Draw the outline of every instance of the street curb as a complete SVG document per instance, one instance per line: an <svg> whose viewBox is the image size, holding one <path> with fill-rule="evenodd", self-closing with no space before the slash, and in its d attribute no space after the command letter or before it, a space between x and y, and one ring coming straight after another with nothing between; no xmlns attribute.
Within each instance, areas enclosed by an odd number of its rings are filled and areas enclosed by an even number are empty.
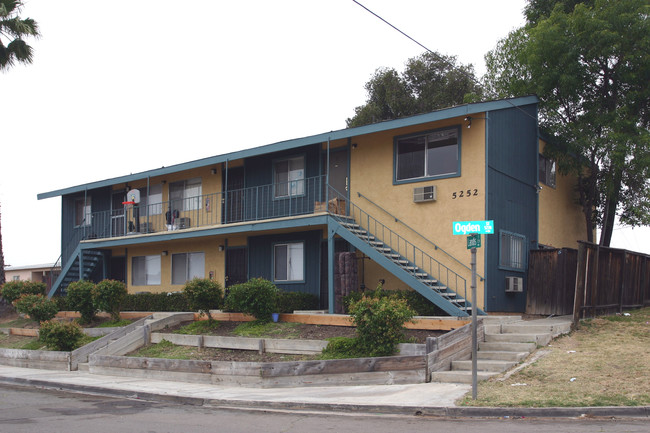
<svg viewBox="0 0 650 433"><path fill-rule="evenodd" d="M613 406L603 407L580 407L514 408L486 407L431 407L351 404L335 404L300 402L255 401L222 399L211 399L144 392L137 392L93 386L63 383L33 379L0 377L0 383L26 387L32 387L122 398L137 399L147 401L219 408L258 410L313 411L325 412L354 413L457 418L582 418L586 417L643 418L650 418L650 406L626 407Z"/></svg>

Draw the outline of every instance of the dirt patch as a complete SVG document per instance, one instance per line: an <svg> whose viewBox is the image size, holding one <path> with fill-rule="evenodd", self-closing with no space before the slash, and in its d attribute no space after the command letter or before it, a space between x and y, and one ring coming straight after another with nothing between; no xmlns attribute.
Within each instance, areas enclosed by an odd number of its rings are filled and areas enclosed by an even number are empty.
<svg viewBox="0 0 650 433"><path fill-rule="evenodd" d="M281 322L269 333L260 337L267 338L277 338L317 340L325 340L336 337L354 337L356 334L356 328L352 327L321 325L315 325L296 323L291 323ZM408 342L424 344L427 337L436 337L445 333L441 331L406 329L404 334ZM224 321L220 321L218 328L204 335L229 336L238 336L233 332L238 326L246 322ZM184 322L178 325L160 332L172 332L192 322Z"/></svg>
<svg viewBox="0 0 650 433"><path fill-rule="evenodd" d="M186 347L169 345L165 348L158 345L150 345L138 351L130 356L148 356L183 359L221 361L259 362L300 361L318 359L318 355L298 355L267 353L260 354L256 351L207 348L199 349L195 347ZM256 338L294 339L319 340L325 340L336 337L354 337L356 332L354 327L303 324L299 323L279 323L270 327L269 332ZM207 335L236 337L235 329L244 322L220 321L218 328L203 334ZM404 333L409 342L416 343L425 343L427 337L434 337L445 333L441 331L417 330L407 329ZM172 328L168 328L160 332L167 333L175 331L192 322L184 322Z"/></svg>

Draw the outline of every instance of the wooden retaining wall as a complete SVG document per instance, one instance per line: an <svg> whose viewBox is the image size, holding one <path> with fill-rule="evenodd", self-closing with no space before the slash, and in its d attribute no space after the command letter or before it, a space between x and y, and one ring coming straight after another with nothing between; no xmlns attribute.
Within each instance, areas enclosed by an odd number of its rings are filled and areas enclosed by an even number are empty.
<svg viewBox="0 0 650 433"><path fill-rule="evenodd" d="M431 337L427 338L426 347L427 377L431 372L438 371L447 371L451 369L451 362L455 360L464 360L471 359L472 343L472 327L471 323L458 329L445 334L439 337ZM477 336L478 341L484 341L484 328L483 321L478 319Z"/></svg>
<svg viewBox="0 0 650 433"><path fill-rule="evenodd" d="M177 360L96 355L91 355L89 361L89 369L91 373L115 375L176 381L246 386L267 388L274 387L345 385L352 383L360 385L421 383L426 381L425 356L407 356L287 362L243 362Z"/></svg>

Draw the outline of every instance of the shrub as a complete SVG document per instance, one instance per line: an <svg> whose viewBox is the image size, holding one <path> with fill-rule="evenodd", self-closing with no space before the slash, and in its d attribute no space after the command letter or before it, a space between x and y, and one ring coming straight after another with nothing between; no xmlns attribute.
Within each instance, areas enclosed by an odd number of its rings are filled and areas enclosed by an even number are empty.
<svg viewBox="0 0 650 433"><path fill-rule="evenodd" d="M1 289L1 295L6 301L13 304L17 299L26 294L39 295L45 295L46 285L41 282L24 281L18 280L20 281L9 281L4 284Z"/></svg>
<svg viewBox="0 0 650 433"><path fill-rule="evenodd" d="M71 351L75 349L84 335L82 328L76 322L70 322L64 323L51 321L41 322L39 333L39 340L46 344L48 348L54 350L67 351Z"/></svg>
<svg viewBox="0 0 650 433"><path fill-rule="evenodd" d="M283 313L292 313L297 310L314 310L319 308L319 300L316 295L300 292L290 292L280 291L277 302L278 302L278 307L276 312Z"/></svg>
<svg viewBox="0 0 650 433"><path fill-rule="evenodd" d="M45 295L24 294L14 302L17 311L29 315L31 319L40 322L51 320L55 317L58 311L58 307L56 302L49 299Z"/></svg>
<svg viewBox="0 0 650 433"><path fill-rule="evenodd" d="M163 292L159 293L150 293L128 294L123 301L121 311L148 311L171 312L185 312L190 310L187 298L183 292L172 292L170 293Z"/></svg>
<svg viewBox="0 0 650 433"><path fill-rule="evenodd" d="M397 344L403 339L403 328L404 324L411 321L415 314L413 310L409 308L405 300L401 299L363 297L361 300L352 304L350 308L351 317L356 326L357 338L357 343L361 351L369 356L389 356L395 352Z"/></svg>
<svg viewBox="0 0 650 433"><path fill-rule="evenodd" d="M210 309L218 309L222 307L223 303L223 291L221 285L213 280L195 278L185 284L183 291L187 299L191 309L199 311L200 315L207 314L209 322L213 320L210 314Z"/></svg>
<svg viewBox="0 0 650 433"><path fill-rule="evenodd" d="M96 310L93 300L93 290L95 285L91 282L86 280L81 280L70 283L67 287L68 306L81 314L81 322L86 324L91 322L95 318Z"/></svg>
<svg viewBox="0 0 650 433"><path fill-rule="evenodd" d="M343 298L345 312L349 312L349 308L352 303L357 302L364 296L372 298L381 298L404 299L410 308L415 311L417 316L448 316L448 314L417 292L413 290L383 290L380 286L375 290L367 291L362 293L360 292L352 292Z"/></svg>
<svg viewBox="0 0 650 433"><path fill-rule="evenodd" d="M127 290L123 282L112 280L103 280L96 285L93 289L92 294L94 306L97 310L104 311L110 314L113 321L120 321L120 309L122 302L127 294Z"/></svg>
<svg viewBox="0 0 650 433"><path fill-rule="evenodd" d="M233 311L245 313L252 315L259 321L270 321L272 313L278 312L278 297L279 291L275 285L269 281L261 278L254 278L245 283L240 284L230 287L229 293L225 300L225 309L228 311Z"/></svg>
<svg viewBox="0 0 650 433"><path fill-rule="evenodd" d="M328 344L325 349L323 349L320 359L334 359L355 358L368 356L364 354L358 344L357 338L351 337L336 337L329 340Z"/></svg>

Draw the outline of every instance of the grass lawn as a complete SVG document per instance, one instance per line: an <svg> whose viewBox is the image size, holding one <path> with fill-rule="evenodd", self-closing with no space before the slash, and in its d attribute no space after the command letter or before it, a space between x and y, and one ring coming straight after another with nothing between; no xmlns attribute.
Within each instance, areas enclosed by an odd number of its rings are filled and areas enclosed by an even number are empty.
<svg viewBox="0 0 650 433"><path fill-rule="evenodd" d="M479 382L476 401L471 400L471 393L456 404L463 406L518 407L569 407L592 406L637 406L650 404L650 307L638 310L629 311L629 316L609 316L581 321L579 329L556 339L545 349L551 352L507 379L497 377L484 382Z"/></svg>

